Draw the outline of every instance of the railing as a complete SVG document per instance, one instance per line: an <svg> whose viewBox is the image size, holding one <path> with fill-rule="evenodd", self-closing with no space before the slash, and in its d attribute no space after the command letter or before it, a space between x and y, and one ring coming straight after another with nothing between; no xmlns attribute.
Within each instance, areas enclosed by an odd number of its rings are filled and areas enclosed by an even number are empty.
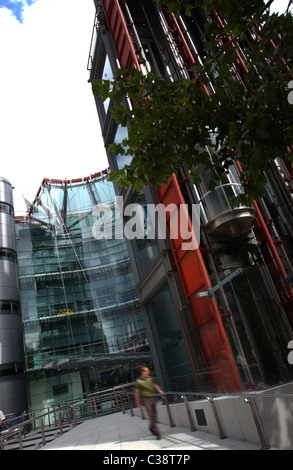
<svg viewBox="0 0 293 470"><path fill-rule="evenodd" d="M248 406L249 413L256 430L261 449L264 450L268 449L272 446L266 434L262 420L259 413L256 404L256 399L262 399L266 400L272 398L276 401L279 399L291 399L291 404L289 407L291 417L288 421L292 421L292 416L293 394L285 393L255 393L251 392L247 393L243 392L234 394L230 393L221 394L219 393L189 392L175 392L166 392L164 395L159 397L163 400L165 406L170 427L176 426L173 419L171 405L172 404L184 403L189 425L191 431L195 431L197 430L194 419L194 415L191 410L190 403L192 401L206 400L210 404L211 408L210 408L216 424L219 438L224 439L227 437L225 433L221 417L215 401L216 398L222 398L239 399ZM129 403L130 407L131 416L134 416L133 402L131 399ZM141 419L145 419L143 407L141 407L140 410ZM292 440L290 449L293 450L293 440ZM275 423L270 422L270 426L274 426ZM292 429L290 434L292 434L293 426L291 426Z"/></svg>
<svg viewBox="0 0 293 470"><path fill-rule="evenodd" d="M49 425L58 427L59 431L59 436L63 434L65 425L77 426L81 422L87 419L95 418L122 411L124 414L129 409L131 416L135 416L134 411L136 407L134 397L134 384L132 383L124 386L102 391L88 395L83 399L70 402L41 414L35 411L31 413L32 417L24 421L22 416L17 424L9 428L5 434L0 435L0 450L5 450L5 444L13 437L18 438L18 446L19 450L23 450L23 435L25 435L27 428L39 429L41 434L41 445L46 445L45 422ZM171 405L183 403L186 411L187 420L191 431L197 430L190 404L191 401L195 402L201 400L206 400L210 405L210 409L215 421L219 438L223 439L227 437L225 433L224 428L220 414L215 402L215 398L226 398L239 399L244 403L248 405L248 409L255 427L259 440L262 449L267 449L271 447L269 440L266 435L255 401L258 398L264 399L273 398L274 400L281 399L289 399L293 400L293 394L267 393L255 393L251 392L247 393L224 394L216 393L192 392L167 392L159 397L163 401L170 427L176 426L173 419ZM146 418L143 407L141 407L139 413L142 419Z"/></svg>
<svg viewBox="0 0 293 470"><path fill-rule="evenodd" d="M110 414L121 411L125 412L125 410L130 408L130 401L133 396L128 390L133 388L133 383L117 387L88 395L81 399L67 402L62 405L57 405L52 409L42 413L42 410L35 410L29 413L25 413L18 417L14 417L5 421L5 429L0 436L0 450L5 450L5 446L13 438L18 440L18 446L19 450L23 450L23 441L27 433L27 429L39 430L41 434L41 441L42 445L46 445L46 429L54 425L59 431L59 435L63 434L65 425L77 426L82 421L93 418ZM30 416L26 420L24 416Z"/></svg>

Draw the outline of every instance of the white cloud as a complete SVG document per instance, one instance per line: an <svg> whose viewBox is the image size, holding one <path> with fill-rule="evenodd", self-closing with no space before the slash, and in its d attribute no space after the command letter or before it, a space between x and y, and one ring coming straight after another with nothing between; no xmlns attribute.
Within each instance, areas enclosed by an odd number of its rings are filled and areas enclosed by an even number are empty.
<svg viewBox="0 0 293 470"><path fill-rule="evenodd" d="M270 12L273 13L281 13L279 14L285 13L289 4L289 0L274 0L270 8ZM291 3L290 12L292 9L292 5Z"/></svg>
<svg viewBox="0 0 293 470"><path fill-rule="evenodd" d="M17 21L7 9L0 9L0 60L1 64L0 85L0 156L1 160L0 175L8 179L15 188L14 192L15 208L17 212L25 210L22 194L29 193L32 201L44 177L52 178L69 179L86 176L107 167L107 161L102 140L98 117L88 78L87 61L95 12L93 0L38 0L35 4L25 9L22 24Z"/></svg>

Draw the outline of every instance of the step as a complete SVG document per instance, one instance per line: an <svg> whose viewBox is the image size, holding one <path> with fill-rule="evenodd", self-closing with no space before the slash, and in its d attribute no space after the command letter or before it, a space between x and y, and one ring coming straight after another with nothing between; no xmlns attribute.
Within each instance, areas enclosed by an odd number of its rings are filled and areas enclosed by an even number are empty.
<svg viewBox="0 0 293 470"><path fill-rule="evenodd" d="M23 450L34 450L42 446L42 434L40 429L32 431L24 436L23 437L22 442ZM46 443L50 442L60 436L60 430L59 426L55 426L51 427L46 427L44 431ZM19 450L19 444L18 437L14 437L6 441L4 448L4 450ZM69 431L73 428L73 424L63 425L63 434Z"/></svg>

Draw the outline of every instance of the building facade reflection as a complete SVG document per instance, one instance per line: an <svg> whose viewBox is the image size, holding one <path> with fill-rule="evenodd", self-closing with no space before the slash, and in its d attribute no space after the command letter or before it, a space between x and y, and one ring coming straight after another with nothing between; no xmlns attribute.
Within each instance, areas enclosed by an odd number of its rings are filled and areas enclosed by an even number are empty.
<svg viewBox="0 0 293 470"><path fill-rule="evenodd" d="M44 180L39 192L26 217L16 219L17 246L21 289L21 297L25 343L26 366L31 409L44 408L56 403L81 397L86 393L129 382L135 379L137 366L142 363L151 363L149 348L124 238L98 239L93 236L92 228L97 218L93 213L93 208L98 204L114 207L115 197L113 185L107 178L107 171L86 179L71 181ZM107 229L117 226L118 213L113 210Z"/></svg>

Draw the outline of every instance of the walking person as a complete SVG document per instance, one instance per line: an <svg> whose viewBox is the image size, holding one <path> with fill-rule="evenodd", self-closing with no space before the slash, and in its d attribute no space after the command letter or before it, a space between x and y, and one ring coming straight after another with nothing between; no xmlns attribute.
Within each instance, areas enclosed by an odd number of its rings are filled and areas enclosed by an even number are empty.
<svg viewBox="0 0 293 470"><path fill-rule="evenodd" d="M160 440L160 432L157 426L156 401L155 392L157 392L164 396L164 392L160 388L154 381L154 379L150 376L150 372L148 368L143 365L140 369L140 376L137 380L135 384L135 399L137 407L140 408L143 403L146 409L149 416L150 422L149 428L152 433Z"/></svg>

